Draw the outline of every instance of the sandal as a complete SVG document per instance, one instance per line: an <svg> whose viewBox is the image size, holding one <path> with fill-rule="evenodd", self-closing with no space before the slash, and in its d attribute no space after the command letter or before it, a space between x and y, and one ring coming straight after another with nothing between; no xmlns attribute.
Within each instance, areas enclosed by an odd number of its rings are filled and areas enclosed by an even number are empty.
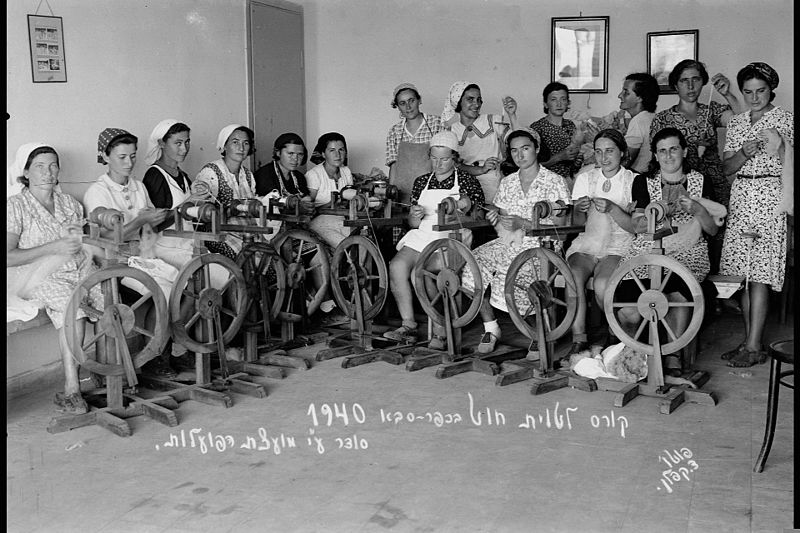
<svg viewBox="0 0 800 533"><path fill-rule="evenodd" d="M743 350L745 346L745 342L743 342L735 348L727 351L721 354L721 359L725 360L729 360L733 358L739 354Z"/></svg>
<svg viewBox="0 0 800 533"><path fill-rule="evenodd" d="M74 393L66 396L63 392L56 392L54 399L54 403L58 406L57 411L64 413L76 415L88 413L88 405L79 393Z"/></svg>
<svg viewBox="0 0 800 533"><path fill-rule="evenodd" d="M435 334L434 334L429 342L428 347L429 349L442 351L447 349L447 337Z"/></svg>
<svg viewBox="0 0 800 533"><path fill-rule="evenodd" d="M663 370L665 375L668 375L674 377L681 377L682 373L682 366L680 358L676 355L664 355L664 365Z"/></svg>
<svg viewBox="0 0 800 533"><path fill-rule="evenodd" d="M480 342L477 348L478 353L484 354L488 354L494 351L496 344L499 339L494 333L490 332L485 332L482 337Z"/></svg>
<svg viewBox="0 0 800 533"><path fill-rule="evenodd" d="M408 340L414 341L417 337L417 333L416 328L412 328L407 326L401 326L394 330L384 332L383 335L384 338L395 341L400 342Z"/></svg>
<svg viewBox="0 0 800 533"><path fill-rule="evenodd" d="M742 348L742 350L729 360L727 364L730 367L741 368L750 367L756 364L762 364L766 362L767 356L766 352L762 350L750 350L746 348Z"/></svg>

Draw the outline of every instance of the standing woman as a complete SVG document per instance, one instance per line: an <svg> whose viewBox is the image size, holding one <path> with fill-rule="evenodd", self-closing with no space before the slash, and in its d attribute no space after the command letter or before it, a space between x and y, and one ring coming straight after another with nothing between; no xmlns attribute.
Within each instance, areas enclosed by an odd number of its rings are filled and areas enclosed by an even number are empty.
<svg viewBox="0 0 800 533"><path fill-rule="evenodd" d="M192 186L192 192L202 194L198 189L198 184L206 184L210 192L210 197L227 209L234 199L249 199L255 197L256 184L253 174L243 163L254 151L254 132L248 127L238 124L230 124L219 132L216 147L221 154L221 158L203 165ZM232 259L242 250L242 235L232 232L228 232L225 243L206 241L205 246L212 252L222 254Z"/></svg>
<svg viewBox="0 0 800 533"><path fill-rule="evenodd" d="M502 177L500 166L505 150L503 139L509 128L515 129L517 121L516 113L517 103L510 95L503 98L504 111L508 116L510 124L503 121L502 115L480 114L483 102L479 85L460 80L452 85L441 117L445 127L453 131L458 139L458 150L461 157L461 162L458 167L459 171L476 177L480 183L487 203L492 203Z"/></svg>
<svg viewBox="0 0 800 533"><path fill-rule="evenodd" d="M742 302L746 339L735 349L723 354L722 359L729 359L729 366L744 367L764 362L763 332L768 310L769 289L780 291L784 281L787 247L786 212L778 207L789 199L781 176L787 170L786 153L793 151L794 133L793 113L772 104L779 81L778 73L766 63L754 62L741 69L737 75L737 82L748 110L732 118L727 132L723 162L725 173L736 176L732 185L728 226L722 250L721 274L745 276L747 280ZM772 148L764 141L769 131L777 141ZM753 240L746 238L747 233L758 234Z"/></svg>
<svg viewBox="0 0 800 533"><path fill-rule="evenodd" d="M543 90L544 111L546 116L531 124L530 128L537 132L541 138L541 146L539 154L539 160L541 165L563 177L571 190L574 173L582 167L582 159L579 155L580 142L573 142L578 128L573 121L564 118L564 114L568 111L570 103L568 87L561 82L550 82Z"/></svg>
<svg viewBox="0 0 800 533"><path fill-rule="evenodd" d="M431 172L431 165L428 153L430 139L444 129L440 116L424 114L420 110L422 99L417 88L412 83L402 83L394 89L391 107L399 110L402 119L391 127L386 137L386 164L389 168L389 182L399 188L401 202L408 203L414 181L417 177Z"/></svg>
<svg viewBox="0 0 800 533"><path fill-rule="evenodd" d="M659 88L657 80L651 75L647 73L632 73L625 78L622 90L618 96L620 103L620 110L625 111L631 115L631 119L627 123L625 133L625 139L628 149L627 167L638 173L647 172L652 156L650 145L650 129L655 116L659 94Z"/></svg>
<svg viewBox="0 0 800 533"><path fill-rule="evenodd" d="M710 100L708 105L699 102L699 97L703 87L709 82L709 75L703 62L687 59L678 63L670 73L668 78L670 87L677 91L679 102L675 105L656 114L651 125L650 134L651 139L660 130L666 127L675 127L682 133L688 144L688 152L686 157L691 168L710 178L713 184L716 201L728 207L731 186L723 171L722 164L718 151L717 128L726 127L731 117L739 111L739 102L730 91L730 82L724 75L717 73L710 80L713 87L728 103L724 105ZM718 273L724 228L709 243L709 256L711 263L711 274Z"/></svg>

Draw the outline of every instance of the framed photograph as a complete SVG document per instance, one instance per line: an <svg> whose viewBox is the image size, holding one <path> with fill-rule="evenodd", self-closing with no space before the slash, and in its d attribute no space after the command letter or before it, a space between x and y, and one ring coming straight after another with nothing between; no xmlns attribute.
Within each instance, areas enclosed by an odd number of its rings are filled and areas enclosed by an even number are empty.
<svg viewBox="0 0 800 533"><path fill-rule="evenodd" d="M668 79L669 74L677 63L685 59L698 60L698 44L699 30L688 30L661 32L653 32L647 33L647 72L654 76L659 84L661 94L676 94L676 91L669 86Z"/></svg>
<svg viewBox="0 0 800 533"><path fill-rule="evenodd" d="M557 81L565 84L572 93L608 93L608 62L609 16L602 17L590 17L552 18L551 53L551 81Z"/></svg>
<svg viewBox="0 0 800 533"><path fill-rule="evenodd" d="M64 47L63 28L62 18L53 16L27 15L28 20L32 75L32 81L36 83L67 82Z"/></svg>

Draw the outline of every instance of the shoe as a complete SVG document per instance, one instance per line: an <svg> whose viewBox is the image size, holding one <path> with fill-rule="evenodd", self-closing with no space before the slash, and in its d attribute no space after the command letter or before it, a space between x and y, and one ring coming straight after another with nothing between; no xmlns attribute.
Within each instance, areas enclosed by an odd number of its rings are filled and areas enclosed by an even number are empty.
<svg viewBox="0 0 800 533"><path fill-rule="evenodd" d="M159 357L158 357L147 363L143 368L147 374L166 379L171 379L177 377L178 375L171 367L168 363Z"/></svg>
<svg viewBox="0 0 800 533"><path fill-rule="evenodd" d="M729 360L736 356L739 352L743 350L745 346L745 342L743 342L735 348L731 350L725 352L721 355L721 359L725 360Z"/></svg>
<svg viewBox="0 0 800 533"><path fill-rule="evenodd" d="M478 353L487 354L493 352L496 344L499 339L494 333L490 332L485 332L482 337L480 342L477 348Z"/></svg>
<svg viewBox="0 0 800 533"><path fill-rule="evenodd" d="M429 342L428 347L429 349L442 351L447 350L447 341L446 337L439 335L434 334Z"/></svg>
<svg viewBox="0 0 800 533"><path fill-rule="evenodd" d="M169 365L179 372L183 370L194 371L195 369L195 359L191 353L187 352L185 354L178 356L174 356Z"/></svg>
<svg viewBox="0 0 800 533"><path fill-rule="evenodd" d="M395 330L385 332L383 335L384 338L395 341L400 342L410 340L416 340L417 336L416 328L411 328L407 326L401 326Z"/></svg>
<svg viewBox="0 0 800 533"><path fill-rule="evenodd" d="M57 406L57 411L63 413L76 415L88 413L88 405L79 393L74 393L66 396L63 392L57 392L54 398L54 402Z"/></svg>
<svg viewBox="0 0 800 533"><path fill-rule="evenodd" d="M663 370L664 374L674 377L680 377L682 374L682 366L681 361L679 357L675 355L664 355L664 361Z"/></svg>
<svg viewBox="0 0 800 533"><path fill-rule="evenodd" d="M730 367L743 368L752 366L756 364L762 364L766 362L767 356L766 352L762 350L750 350L746 348L742 348L742 350L728 361L727 365Z"/></svg>
<svg viewBox="0 0 800 533"><path fill-rule="evenodd" d="M729 298L727 299L718 300L722 312L733 315L740 316L743 314L740 304L734 299Z"/></svg>
<svg viewBox="0 0 800 533"><path fill-rule="evenodd" d="M569 357L573 355L590 349L589 343L585 341L574 341L569 351L563 359L569 360Z"/></svg>
<svg viewBox="0 0 800 533"><path fill-rule="evenodd" d="M320 323L324 326L329 326L336 325L344 323L349 323L351 317L349 317L340 311L336 310L329 313L323 316Z"/></svg>

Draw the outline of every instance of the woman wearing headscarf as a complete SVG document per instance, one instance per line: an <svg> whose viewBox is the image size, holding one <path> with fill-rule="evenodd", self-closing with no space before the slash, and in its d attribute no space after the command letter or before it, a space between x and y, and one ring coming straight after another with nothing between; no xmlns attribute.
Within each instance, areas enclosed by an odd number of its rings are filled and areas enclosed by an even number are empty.
<svg viewBox="0 0 800 533"><path fill-rule="evenodd" d="M386 140L386 164L389 168L389 182L399 188L401 202L408 203L414 181L417 177L432 172L429 156L429 142L432 137L444 129L441 117L420 112L422 98L414 83L402 83L394 88L390 107L399 110L401 119L389 129Z"/></svg>
<svg viewBox="0 0 800 533"><path fill-rule="evenodd" d="M710 78L705 66L702 62L691 59L686 59L679 62L670 73L668 78L670 87L677 92L679 100L677 104L656 114L651 125L650 139L660 130L667 127L675 127L683 134L688 144L688 152L686 157L691 168L710 178L713 184L715 200L728 208L731 185L724 173L718 150L717 129L726 127L731 117L740 111L738 99L730 91L730 80L719 72ZM711 263L711 274L718 273L724 229L724 225L717 234L709 240L709 255ZM707 103L700 103L700 94L703 88L710 81L714 89L726 100L727 104L722 104L710 99L711 91Z"/></svg>
<svg viewBox="0 0 800 533"><path fill-rule="evenodd" d="M15 160L8 172L9 178L14 177L22 186L21 192L7 199L7 263L9 279L20 279L25 286L19 287L16 295L41 302L59 334L59 343L65 374L64 394L58 393L55 400L60 409L71 414L87 413L87 405L81 396L77 368L67 345L63 330L65 309L75 289L81 281L97 269L90 255L82 246L81 237L84 213L83 206L74 197L56 190L60 169L58 153L51 147L42 143L29 143L17 149ZM102 308L104 304L100 288L96 285L89 294L93 307ZM85 332L87 316L78 309L78 332Z"/></svg>
<svg viewBox="0 0 800 533"><path fill-rule="evenodd" d="M741 69L737 75L737 82L748 110L733 117L729 123L723 155L723 164L726 175L735 175L731 191L728 227L723 244L720 274L744 276L747 281L742 299L745 339L738 347L722 355L730 366L743 367L766 361L762 343L769 299L768 289L780 291L784 282L787 248L786 214L794 212L792 199L794 124L793 113L773 104L779 81L779 74L765 62L753 62Z"/></svg>
<svg viewBox="0 0 800 533"><path fill-rule="evenodd" d="M225 209L229 208L234 199L249 199L255 197L256 185L253 174L244 162L254 151L254 132L249 128L240 124L230 124L219 131L216 147L222 157L203 166L192 184L193 197L205 197L218 203ZM212 252L222 254L232 259L242 250L242 235L232 232L227 232L226 241L221 243L206 241L205 246ZM203 192L207 186L209 193Z"/></svg>
<svg viewBox="0 0 800 533"><path fill-rule="evenodd" d="M505 122L502 115L487 114L481 115L483 101L480 87L476 84L458 80L451 87L441 117L445 127L454 132L458 139L459 152L462 161L459 165L459 171L475 176L481 184L487 204L492 203L501 178L500 165L504 152L503 138L509 128L516 129L517 117L516 118L517 103L510 95L503 98L504 113L508 116L509 122Z"/></svg>

